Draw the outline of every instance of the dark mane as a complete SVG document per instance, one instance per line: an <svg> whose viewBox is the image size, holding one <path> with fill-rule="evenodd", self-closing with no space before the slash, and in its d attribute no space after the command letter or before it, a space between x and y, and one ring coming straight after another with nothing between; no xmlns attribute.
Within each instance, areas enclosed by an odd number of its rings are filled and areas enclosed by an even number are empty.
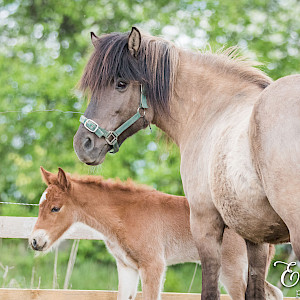
<svg viewBox="0 0 300 300"><path fill-rule="evenodd" d="M130 54L128 47L128 41L129 33L110 33L102 36L93 41L95 48L86 66L78 87L83 91L87 92L93 97L98 98L101 88L111 84L119 77L129 81L137 81L143 85L148 102L153 109L155 114L170 114L169 106L170 100L174 92L177 70L179 63L179 49L172 43L161 38L142 34L141 46L136 58ZM273 81L252 64L239 55L237 46L218 53L204 53L196 52L200 62L215 68L218 72L234 74L240 79L244 80L257 85L264 89Z"/></svg>
<svg viewBox="0 0 300 300"><path fill-rule="evenodd" d="M143 35L140 50L136 58L131 55L128 49L128 33L111 33L100 37L95 43L95 48L87 64L80 82L80 88L81 90L90 92L92 96L96 97L101 88L110 84L117 78L120 77L126 80L131 81L131 80L140 82L144 87L147 99L150 105L156 113L169 113L169 106L168 104L173 92L178 62L178 50L172 43L156 37Z"/></svg>

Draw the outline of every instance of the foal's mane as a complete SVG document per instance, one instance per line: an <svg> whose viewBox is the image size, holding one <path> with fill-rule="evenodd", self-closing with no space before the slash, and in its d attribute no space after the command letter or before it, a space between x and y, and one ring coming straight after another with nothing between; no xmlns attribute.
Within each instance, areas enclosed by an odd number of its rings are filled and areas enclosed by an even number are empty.
<svg viewBox="0 0 300 300"><path fill-rule="evenodd" d="M129 33L109 33L98 38L93 43L95 48L86 66L80 82L79 87L82 91L87 92L93 97L97 98L102 87L109 85L119 77L129 81L137 81L143 85L147 99L154 112L160 114L165 113L169 113L169 102L174 92L177 70L180 62L179 55L181 50L172 43L161 38L143 34L139 51L137 57L132 56L128 49L128 39ZM267 87L271 83L271 79L258 69L253 67L255 64L243 59L238 53L238 48L228 48L227 50L217 53L206 52L192 53L198 56L200 62L215 68L218 72L236 74L238 78L255 84L263 88ZM195 69L198 66L190 66Z"/></svg>
<svg viewBox="0 0 300 300"><path fill-rule="evenodd" d="M72 181L77 183L94 185L103 189L105 189L117 191L117 190L122 191L134 192L141 191L152 191L156 190L146 185L140 184L135 183L132 179L127 179L126 181L122 181L119 179L105 179L101 176L93 176L89 175L81 176L72 175L68 175L68 178Z"/></svg>

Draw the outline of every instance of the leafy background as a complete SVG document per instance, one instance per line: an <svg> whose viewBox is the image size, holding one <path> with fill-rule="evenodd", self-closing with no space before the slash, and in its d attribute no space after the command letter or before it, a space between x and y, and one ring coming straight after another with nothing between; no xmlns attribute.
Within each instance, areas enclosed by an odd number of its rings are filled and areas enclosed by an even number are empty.
<svg viewBox="0 0 300 300"><path fill-rule="evenodd" d="M78 114L56 112L33 112L38 110L53 109L67 111L84 112L87 102L75 88L91 50L89 31L99 34L115 31L128 31L133 24L155 35L161 35L184 48L203 49L209 44L215 50L223 46L239 45L244 54L263 63L263 70L274 79L299 72L300 3L296 0L242 0L238 1L222 0L193 1L141 0L137 1L121 0L66 0L62 2L51 0L0 0L0 201L37 203L45 187L40 178L39 169L40 164L51 171L56 171L59 166L72 173L87 174L100 174L105 177L133 178L137 182L149 184L162 191L179 195L183 194L179 170L179 152L175 146L166 142L164 136L154 127L152 135L148 128L126 141L118 154L108 157L102 166L94 168L87 167L79 162L73 150L72 141L78 125ZM40 279L40 287L52 288L52 274L48 269L53 267L54 254L35 258L26 241L5 239L1 241L1 252L2 286L37 287ZM100 241L81 241L71 281L72 288L91 289L117 289L117 275L113 260L109 255ZM194 270L193 263L169 268L165 290L187 292ZM0 205L0 215L37 216L37 208ZM61 288L71 245L66 242L60 247L58 280ZM295 258L289 245L279 245L274 258L287 261ZM280 286L281 267L271 267L269 278L273 284ZM201 292L200 269L191 291ZM295 296L297 287L282 289L286 295ZM13 267L5 273L5 266Z"/></svg>

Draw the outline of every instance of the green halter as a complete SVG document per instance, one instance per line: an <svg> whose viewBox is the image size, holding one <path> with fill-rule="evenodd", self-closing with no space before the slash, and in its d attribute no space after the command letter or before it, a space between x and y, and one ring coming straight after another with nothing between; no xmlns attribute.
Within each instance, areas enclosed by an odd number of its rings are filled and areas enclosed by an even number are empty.
<svg viewBox="0 0 300 300"><path fill-rule="evenodd" d="M141 87L141 95L140 104L137 110L137 113L130 118L114 131L108 131L102 128L94 121L85 117L84 115L81 116L79 120L84 126L87 129L91 132L94 133L100 138L104 137L106 141L109 145L113 146L113 149L109 152L111 153L115 153L119 151L118 137L127 129L133 124L140 118L145 116L145 111L148 107L146 97L143 93L142 86ZM140 113L141 109L144 112Z"/></svg>

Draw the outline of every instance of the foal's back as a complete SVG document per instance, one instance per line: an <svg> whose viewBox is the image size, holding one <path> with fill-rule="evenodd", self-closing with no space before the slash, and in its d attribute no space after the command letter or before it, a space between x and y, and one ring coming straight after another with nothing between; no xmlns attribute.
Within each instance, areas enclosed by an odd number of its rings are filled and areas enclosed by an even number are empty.
<svg viewBox="0 0 300 300"><path fill-rule="evenodd" d="M190 261L191 262L199 260L199 256L190 231L189 214L189 206L186 197L169 195L158 191L145 188L140 190L132 191L121 191L112 196L120 201L118 212L120 221L123 229L118 233L118 237L123 245L123 247L135 249L135 260L139 261L140 259L144 260L163 259L167 265Z"/></svg>

